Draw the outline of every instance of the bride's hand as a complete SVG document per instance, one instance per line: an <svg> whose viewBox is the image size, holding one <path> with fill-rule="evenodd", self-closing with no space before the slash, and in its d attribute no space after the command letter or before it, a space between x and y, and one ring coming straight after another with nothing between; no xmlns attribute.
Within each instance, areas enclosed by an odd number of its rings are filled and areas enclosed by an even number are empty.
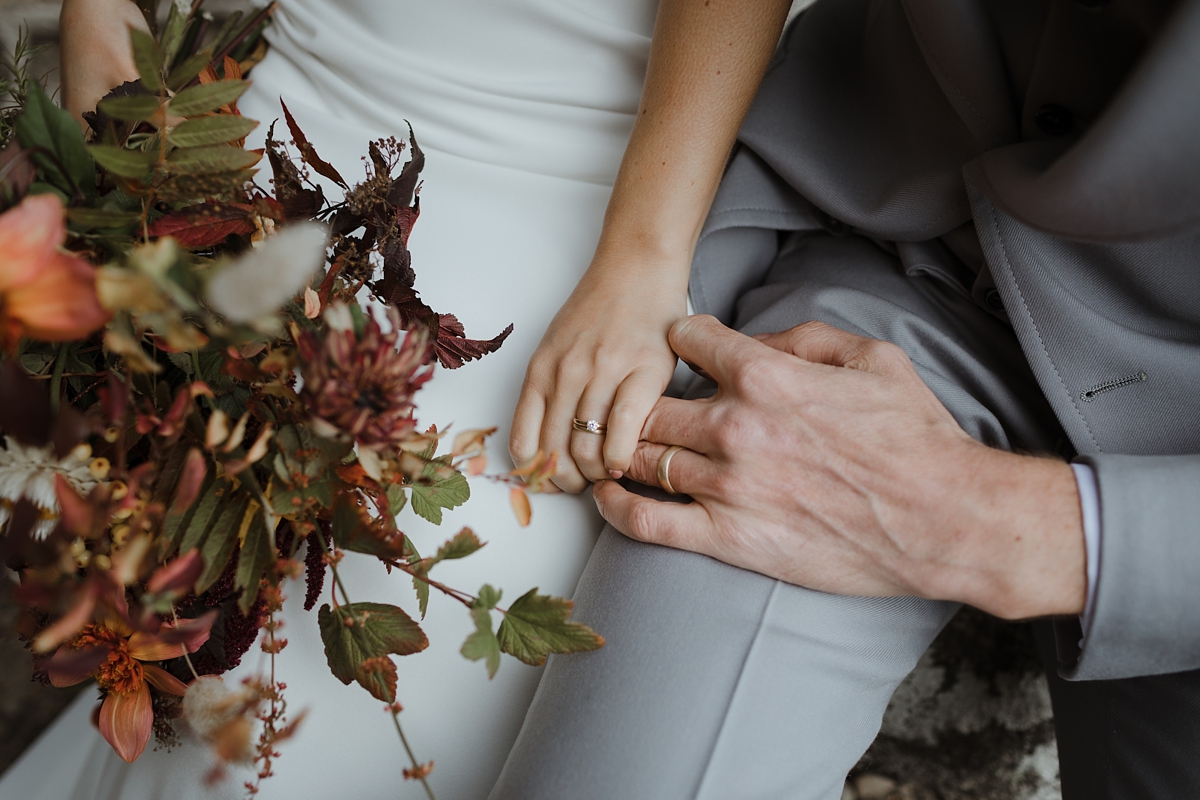
<svg viewBox="0 0 1200 800"><path fill-rule="evenodd" d="M109 91L125 82L139 78L132 56L129 27L148 32L148 26L137 6L129 0L65 0L60 13L61 57L61 90L63 106L82 124L82 113L96 109L97 104Z"/></svg>
<svg viewBox="0 0 1200 800"><path fill-rule="evenodd" d="M628 467L647 417L670 380L677 360L666 339L672 323L686 315L686 287L667 275L678 275L681 270L624 259L618 265L599 255L551 323L529 365L516 410L510 438L510 454L518 464L540 451L560 453L555 485L575 494L592 482L620 476ZM608 425L606 435L573 430L573 419L598 421Z"/></svg>

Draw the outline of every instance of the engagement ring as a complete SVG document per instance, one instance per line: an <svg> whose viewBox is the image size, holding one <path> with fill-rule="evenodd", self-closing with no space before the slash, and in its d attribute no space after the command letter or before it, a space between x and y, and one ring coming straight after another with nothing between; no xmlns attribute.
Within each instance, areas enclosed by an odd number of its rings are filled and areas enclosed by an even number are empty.
<svg viewBox="0 0 1200 800"><path fill-rule="evenodd" d="M573 421L573 430L600 435L606 434L607 430L607 424L594 420L581 420L576 417Z"/></svg>

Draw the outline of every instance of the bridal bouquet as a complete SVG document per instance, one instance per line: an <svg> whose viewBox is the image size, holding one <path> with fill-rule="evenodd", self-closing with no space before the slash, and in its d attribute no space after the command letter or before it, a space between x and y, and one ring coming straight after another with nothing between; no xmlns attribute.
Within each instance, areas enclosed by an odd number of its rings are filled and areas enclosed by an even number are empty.
<svg viewBox="0 0 1200 800"><path fill-rule="evenodd" d="M472 530L462 528L433 554L420 554L394 520L404 506L433 523L469 498L468 477L484 474L486 429L443 433L414 418L418 395L438 364L451 370L499 348L511 328L490 340L470 340L454 315L434 313L417 295L407 240L419 215L419 178L424 158L414 136L370 142L364 180L353 185L319 155L284 107L290 146L268 133L265 150L245 149L245 138L257 124L237 111L267 12L212 33L195 9L175 3L159 35L131 32L139 80L117 88L89 115L90 137L14 62L9 90L17 104L0 115L0 555L13 576L36 675L57 687L94 679L102 696L96 720L102 734L125 761L136 760L153 737L169 748L180 720L213 748L219 764L256 764L252 795L303 714L289 714L275 660L288 643L280 634L284 590L303 577L305 610L315 609L330 671L343 683L355 682L388 706L401 736L395 657L417 653L428 645L419 622L397 606L370 601L338 568L347 550L371 555L410 581L422 616L433 590L463 605L476 625L461 652L494 674L504 652L530 664L604 643L592 630L569 620L570 602L529 591L502 608L500 591L486 584L472 595L432 577L439 562L470 556L484 545ZM554 472L554 456L541 456L511 472L486 477L507 484L523 525L531 514L526 492L539 490ZM236 685L221 679L256 644L269 655L269 673ZM433 765L419 762L403 742L412 764L404 775L424 782ZM312 173L340 188L343 198L331 203ZM255 171L265 155L273 177L265 189Z"/></svg>

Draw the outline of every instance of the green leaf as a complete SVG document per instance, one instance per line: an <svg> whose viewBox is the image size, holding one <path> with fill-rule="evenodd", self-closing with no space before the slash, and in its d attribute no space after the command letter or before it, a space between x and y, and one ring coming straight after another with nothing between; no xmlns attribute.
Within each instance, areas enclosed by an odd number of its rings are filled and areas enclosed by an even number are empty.
<svg viewBox="0 0 1200 800"><path fill-rule="evenodd" d="M181 91L171 99L169 106L170 113L177 116L190 117L213 111L236 100L249 88L249 82L244 80L223 80L211 83L194 86Z"/></svg>
<svg viewBox="0 0 1200 800"><path fill-rule="evenodd" d="M174 68L168 76L167 85L171 91L177 92L194 79L212 60L213 52L211 47L197 53Z"/></svg>
<svg viewBox="0 0 1200 800"><path fill-rule="evenodd" d="M442 521L442 509L453 509L465 503L470 498L470 489L467 479L461 473L455 472L445 477L436 477L437 461L426 466L425 475L433 480L428 484L415 484L411 487L412 491L411 503L414 513L435 524L440 525Z"/></svg>
<svg viewBox="0 0 1200 800"><path fill-rule="evenodd" d="M407 495L402 485L398 484L389 484L386 495L389 502L389 512L393 517L399 514L403 509L407 503Z"/></svg>
<svg viewBox="0 0 1200 800"><path fill-rule="evenodd" d="M483 547L485 543L481 542L470 528L465 527L452 538L444 543L434 556L434 563L449 559L460 559L470 555Z"/></svg>
<svg viewBox="0 0 1200 800"><path fill-rule="evenodd" d="M36 181L30 186L29 195L54 194L66 205L71 200L65 193L55 186L42 181Z"/></svg>
<svg viewBox="0 0 1200 800"><path fill-rule="evenodd" d="M191 521L200 507L212 492L215 481L209 476L202 487L196 500L187 508L177 513L168 512L163 522L163 534L162 553L164 557L174 551L180 537L189 529Z"/></svg>
<svg viewBox="0 0 1200 800"><path fill-rule="evenodd" d="M95 168L79 126L68 112L56 106L37 81L30 79L25 84L26 98L25 109L13 125L18 140L24 148L43 148L50 153L35 152L33 158L43 179L68 196L80 191L87 195L95 195Z"/></svg>
<svg viewBox="0 0 1200 800"><path fill-rule="evenodd" d="M98 106L99 110L111 118L127 121L151 121L157 116L160 106L160 99L156 96L143 94L131 96L109 98L101 101Z"/></svg>
<svg viewBox="0 0 1200 800"><path fill-rule="evenodd" d="M235 115L216 115L186 120L174 128L168 135L168 140L178 147L185 148L227 143L243 138L258 125L257 121Z"/></svg>
<svg viewBox="0 0 1200 800"><path fill-rule="evenodd" d="M214 522L224 510L232 494L229 483L224 480L215 480L201 496L183 534L179 550L186 552L202 544Z"/></svg>
<svg viewBox="0 0 1200 800"><path fill-rule="evenodd" d="M164 26L161 41L163 56L162 62L168 69L173 62L176 54L183 40L190 14L179 2L172 2L168 18Z"/></svg>
<svg viewBox="0 0 1200 800"><path fill-rule="evenodd" d="M484 608L491 609L496 607L502 598L502 590L496 589L489 584L483 584L474 603Z"/></svg>
<svg viewBox="0 0 1200 800"><path fill-rule="evenodd" d="M193 175L219 173L243 169L253 165L261 158L260 154L229 145L218 145L206 147L180 148L173 151L168 158L167 169L174 174Z"/></svg>
<svg viewBox="0 0 1200 800"><path fill-rule="evenodd" d="M362 661L355 672L355 680L376 698L386 703L395 702L398 677L397 669L393 661L388 656L379 656Z"/></svg>
<svg viewBox="0 0 1200 800"><path fill-rule="evenodd" d="M136 29L130 29L134 60L143 86L151 92L159 92L162 88L161 74L163 62L163 53L158 43L153 36Z"/></svg>
<svg viewBox="0 0 1200 800"><path fill-rule="evenodd" d="M333 536L338 545L344 549L384 558L404 558L404 536L388 520L372 519L359 508L349 494L340 493L334 503L331 526Z"/></svg>
<svg viewBox="0 0 1200 800"><path fill-rule="evenodd" d="M128 150L124 148L110 145L91 145L89 150L97 163L110 172L123 177L134 179L144 179L149 177L153 170L156 160L156 153L136 150Z"/></svg>
<svg viewBox="0 0 1200 800"><path fill-rule="evenodd" d="M535 588L516 600L505 614L497 635L501 650L530 665L538 666L544 663L549 653L561 654L593 650L603 646L604 640L587 626L568 620L573 604L563 598L538 595Z"/></svg>
<svg viewBox="0 0 1200 800"><path fill-rule="evenodd" d="M196 583L195 592L199 594L207 590L223 573L238 542L240 531L243 525L248 525L250 515L256 511L257 503L253 503L249 493L239 492L233 497L213 523L212 528L204 540L201 552L205 565L204 570Z"/></svg>
<svg viewBox="0 0 1200 800"><path fill-rule="evenodd" d="M485 659L489 679L493 678L499 668L501 652L499 642L492 628L492 619L490 609L473 605L470 614L476 625L476 630L468 636L461 648L461 654L469 660L476 661Z"/></svg>
<svg viewBox="0 0 1200 800"><path fill-rule="evenodd" d="M410 540L409 545L411 547L414 557L419 561L414 566L416 570L412 579L414 589L417 596L420 614L423 620L426 614L430 597L430 585L421 578L427 576L428 572L419 559L415 546L412 546Z"/></svg>
<svg viewBox="0 0 1200 800"><path fill-rule="evenodd" d="M138 224L141 220L141 213L131 211L122 211L104 208L76 207L67 210L67 217L70 222L85 229L105 228L116 229L125 228Z"/></svg>
<svg viewBox="0 0 1200 800"><path fill-rule="evenodd" d="M318 621L328 663L333 675L346 685L356 679L370 691L371 687L360 678L360 669L365 661L390 654L407 655L419 652L428 646L428 640L418 624L399 608L383 604L366 602L344 605L332 610L328 604L322 605L318 613Z"/></svg>
<svg viewBox="0 0 1200 800"><path fill-rule="evenodd" d="M274 551L273 538L263 519L261 508L255 503L251 505L252 516L240 551L235 578L235 588L242 590L238 605L243 615L247 615L258 594L258 586L264 570L271 561Z"/></svg>

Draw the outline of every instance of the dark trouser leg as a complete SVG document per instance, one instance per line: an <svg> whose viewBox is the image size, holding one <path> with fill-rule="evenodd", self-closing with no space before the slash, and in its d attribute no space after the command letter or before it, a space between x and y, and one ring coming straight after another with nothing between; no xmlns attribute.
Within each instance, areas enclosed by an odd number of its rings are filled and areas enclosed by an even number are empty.
<svg viewBox="0 0 1200 800"><path fill-rule="evenodd" d="M1109 681L1066 681L1058 676L1053 636L1049 623L1037 623L1038 646L1045 661L1054 711L1064 800L1151 800L1200 797L1200 671Z"/></svg>

